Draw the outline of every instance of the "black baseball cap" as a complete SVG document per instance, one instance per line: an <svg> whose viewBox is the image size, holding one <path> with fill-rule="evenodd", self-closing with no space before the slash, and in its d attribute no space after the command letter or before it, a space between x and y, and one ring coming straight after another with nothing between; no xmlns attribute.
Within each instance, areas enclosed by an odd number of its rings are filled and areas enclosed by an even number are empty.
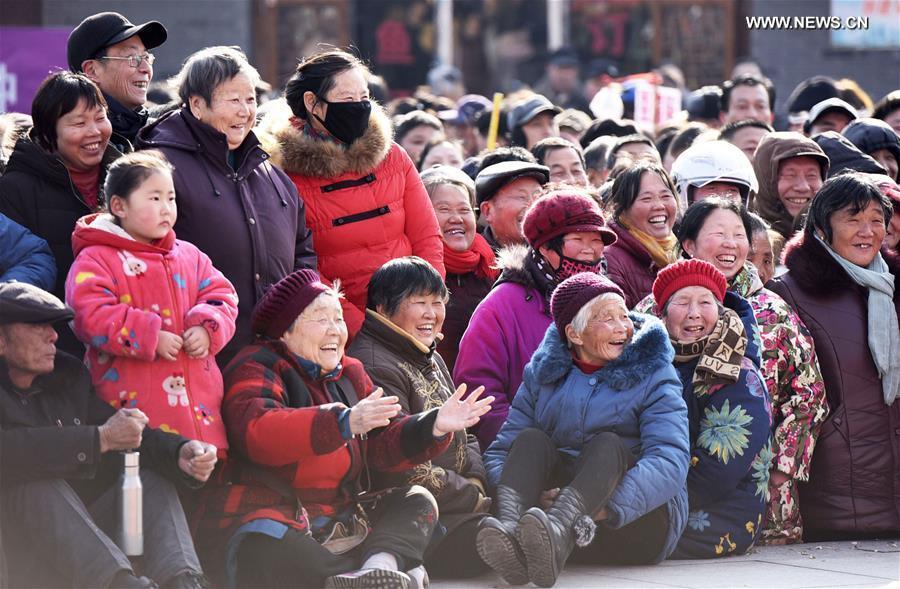
<svg viewBox="0 0 900 589"><path fill-rule="evenodd" d="M83 62L94 57L103 49L137 35L148 50L162 45L167 40L167 30L159 21L151 21L139 25L135 25L122 15L116 12L102 12L86 18L74 29L69 36L67 44L67 59L71 72L81 72Z"/></svg>

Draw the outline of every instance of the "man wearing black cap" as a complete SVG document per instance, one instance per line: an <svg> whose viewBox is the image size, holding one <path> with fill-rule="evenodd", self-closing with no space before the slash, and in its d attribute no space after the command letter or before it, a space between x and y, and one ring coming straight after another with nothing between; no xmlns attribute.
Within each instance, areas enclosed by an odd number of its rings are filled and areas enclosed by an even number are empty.
<svg viewBox="0 0 900 589"><path fill-rule="evenodd" d="M17 541L4 544L9 587L54 586L135 588L146 587L203 588L204 580L181 504L172 481L196 488L208 479L216 463L216 448L208 444L146 427L147 418L139 408L113 408L95 396L88 370L77 358L56 350L54 323L71 320L74 312L53 295L23 282L0 283L0 501L4 533ZM144 550L142 572L152 578L137 577L130 562L114 541L118 518L116 482L123 469L122 451L139 448L142 468Z"/></svg>
<svg viewBox="0 0 900 589"><path fill-rule="evenodd" d="M548 137L559 137L559 128L553 118L563 110L549 101L544 95L534 94L514 104L507 115L511 144L524 147L529 150L539 141Z"/></svg>
<svg viewBox="0 0 900 589"><path fill-rule="evenodd" d="M153 75L154 56L148 51L166 42L167 34L165 27L155 20L136 26L122 15L115 12L103 12L91 16L82 21L70 34L67 46L67 59L71 71L85 74L99 86L109 106L109 118L113 127L112 144L124 153L130 152L137 133L147 122L148 114L144 106L147 99L147 91Z"/></svg>
<svg viewBox="0 0 900 589"><path fill-rule="evenodd" d="M476 177L476 198L481 217L487 224L483 236L496 252L504 246L527 243L522 230L522 221L529 206L539 196L543 184L549 182L549 169L545 166L534 163L518 161L506 161L483 168Z"/></svg>

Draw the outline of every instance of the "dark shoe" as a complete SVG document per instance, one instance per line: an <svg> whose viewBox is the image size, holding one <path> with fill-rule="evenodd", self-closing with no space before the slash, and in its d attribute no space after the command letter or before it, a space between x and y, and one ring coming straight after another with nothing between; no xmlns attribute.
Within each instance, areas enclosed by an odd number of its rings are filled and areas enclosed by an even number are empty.
<svg viewBox="0 0 900 589"><path fill-rule="evenodd" d="M403 572L384 569L371 568L363 569L329 577L325 581L325 589L409 589L411 581L410 577Z"/></svg>
<svg viewBox="0 0 900 589"><path fill-rule="evenodd" d="M596 525L586 513L583 499L578 491L570 487L565 487L560 493L553 505L546 512L536 507L529 509L522 517L516 530L517 539L525 556L529 579L534 584L541 587L553 587L575 545L582 547L589 545L593 538Z"/></svg>
<svg viewBox="0 0 900 589"><path fill-rule="evenodd" d="M528 583L528 576L525 559L516 539L515 530L523 510L521 497L515 490L506 486L499 486L497 490L497 518L487 517L481 520L476 538L476 548L479 555L484 562L502 577L504 581L511 585L522 585Z"/></svg>

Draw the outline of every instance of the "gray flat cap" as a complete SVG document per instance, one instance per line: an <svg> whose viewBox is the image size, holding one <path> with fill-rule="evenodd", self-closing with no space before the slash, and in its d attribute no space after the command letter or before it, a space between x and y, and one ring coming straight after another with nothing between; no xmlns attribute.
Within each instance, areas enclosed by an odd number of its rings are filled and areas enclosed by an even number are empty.
<svg viewBox="0 0 900 589"><path fill-rule="evenodd" d="M22 282L13 281L0 283L0 325L15 323L53 323L70 320L74 317L74 311L53 295L35 286Z"/></svg>

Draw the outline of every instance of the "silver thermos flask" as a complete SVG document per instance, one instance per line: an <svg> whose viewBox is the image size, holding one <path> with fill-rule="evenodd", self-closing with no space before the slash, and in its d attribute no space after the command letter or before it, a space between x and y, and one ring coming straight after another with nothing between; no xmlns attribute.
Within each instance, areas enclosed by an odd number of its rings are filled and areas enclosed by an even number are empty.
<svg viewBox="0 0 900 589"><path fill-rule="evenodd" d="M123 452L124 458L124 468L119 497L120 516L119 545L123 552L128 556L141 556L143 552L143 531L142 488L139 461L140 453L136 451Z"/></svg>

